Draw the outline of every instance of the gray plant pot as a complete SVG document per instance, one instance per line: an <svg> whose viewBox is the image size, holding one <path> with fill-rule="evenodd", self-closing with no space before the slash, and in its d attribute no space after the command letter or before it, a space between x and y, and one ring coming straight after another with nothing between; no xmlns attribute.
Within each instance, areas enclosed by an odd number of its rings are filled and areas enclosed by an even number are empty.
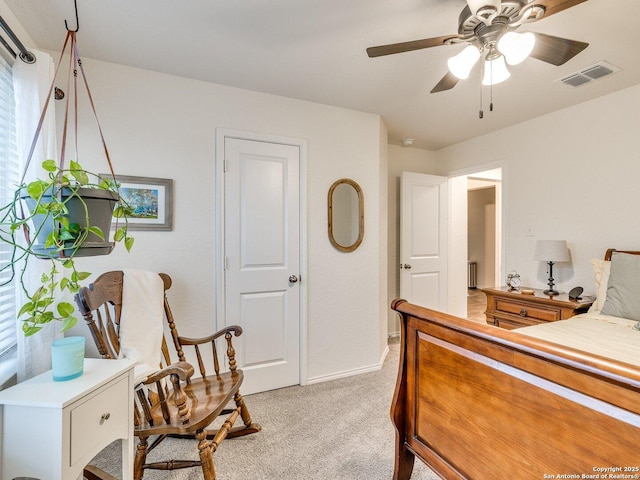
<svg viewBox="0 0 640 480"><path fill-rule="evenodd" d="M88 188L81 188L76 192L86 204L90 221L90 225L99 227L105 236L105 240L90 232L85 242L74 253L72 249L64 249L64 256L93 256L109 254L116 243L107 241L109 237L114 208L118 200L118 196L113 192L108 190ZM36 214L33 219L34 232L39 230L34 248L35 252L45 258L55 258L60 256L56 249L44 247L47 237L57 225L52 219L43 214ZM68 216L70 223L76 223L82 227L86 227L85 209L81 200L73 195L66 205L69 212ZM25 193L22 196L30 210L34 209L37 202ZM65 186L62 190L63 199L71 196L73 191ZM40 203L50 202L51 194L44 194Z"/></svg>

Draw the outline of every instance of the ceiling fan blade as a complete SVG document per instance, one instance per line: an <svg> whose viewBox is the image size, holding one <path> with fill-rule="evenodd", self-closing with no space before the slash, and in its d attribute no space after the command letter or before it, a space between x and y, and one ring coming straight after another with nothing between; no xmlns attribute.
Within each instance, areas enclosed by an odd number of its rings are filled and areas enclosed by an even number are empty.
<svg viewBox="0 0 640 480"><path fill-rule="evenodd" d="M546 18L552 15L577 5L583 3L588 0L535 0L529 5L540 5L545 8L545 12L542 18Z"/></svg>
<svg viewBox="0 0 640 480"><path fill-rule="evenodd" d="M562 65L588 47L589 43L567 39L539 33L535 33L536 41L535 46L530 56L539 60L558 66Z"/></svg>
<svg viewBox="0 0 640 480"><path fill-rule="evenodd" d="M450 72L447 72L443 78L434 86L430 93L436 93L454 88L458 82L460 80Z"/></svg>
<svg viewBox="0 0 640 480"><path fill-rule="evenodd" d="M381 56L405 52L439 46L447 44L445 42L449 40L461 38L461 35L447 35L449 36L444 36L425 39L399 43L372 47L367 48L367 53L370 58Z"/></svg>

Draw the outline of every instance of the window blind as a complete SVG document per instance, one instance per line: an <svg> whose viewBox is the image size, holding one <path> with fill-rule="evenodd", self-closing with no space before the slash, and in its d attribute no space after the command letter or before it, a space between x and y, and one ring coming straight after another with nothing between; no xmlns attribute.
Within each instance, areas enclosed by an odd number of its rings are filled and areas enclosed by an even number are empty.
<svg viewBox="0 0 640 480"><path fill-rule="evenodd" d="M19 165L16 145L15 108L11 67L0 55L0 205L6 205L13 196L14 191L19 179ZM8 284L0 286L0 357L7 352L15 345L17 340L16 331L16 299L15 280ZM9 263L12 249L5 242L0 242L0 269ZM12 273L8 270L0 272L0 284L6 283Z"/></svg>

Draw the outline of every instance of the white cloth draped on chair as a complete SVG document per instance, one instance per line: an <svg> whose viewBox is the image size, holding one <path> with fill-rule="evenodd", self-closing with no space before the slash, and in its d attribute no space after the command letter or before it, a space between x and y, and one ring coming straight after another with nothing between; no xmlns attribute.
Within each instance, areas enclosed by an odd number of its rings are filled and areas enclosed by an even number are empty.
<svg viewBox="0 0 640 480"><path fill-rule="evenodd" d="M163 335L164 307L164 285L160 276L156 272L128 269L124 269L123 277L122 307L120 325L120 357L137 361L134 370L134 380L136 384L145 379L147 375L158 370L162 356L161 348Z"/></svg>

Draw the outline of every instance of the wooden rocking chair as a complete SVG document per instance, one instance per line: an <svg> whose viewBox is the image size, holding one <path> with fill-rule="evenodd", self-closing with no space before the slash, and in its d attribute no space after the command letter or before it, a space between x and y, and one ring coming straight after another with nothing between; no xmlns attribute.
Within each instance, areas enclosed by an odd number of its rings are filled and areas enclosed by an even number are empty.
<svg viewBox="0 0 640 480"><path fill-rule="evenodd" d="M109 474L103 470L99 468L92 465L89 465L84 468L83 477L84 480L118 480L117 478Z"/></svg>
<svg viewBox="0 0 640 480"><path fill-rule="evenodd" d="M150 375L136 387L136 398L134 414L134 433L139 439L134 461L134 480L141 480L145 469L169 470L201 466L204 480L215 480L213 454L224 439L254 433L261 430L261 426L253 422L239 389L243 380L243 372L236 367L235 352L232 343L232 335L239 336L243 332L240 326L231 326L201 339L179 337L166 295L172 283L170 276L160 273L164 286L164 310L171 334L178 362L172 364L166 340L162 338L162 361L157 372ZM80 311L87 323L100 354L107 359L117 358L120 351L119 337L124 274L121 270L101 274L89 287L83 288L74 296ZM196 437L200 461L179 460L146 463L147 454L168 436ZM216 342L221 336L225 339L229 371L221 373ZM194 367L185 360L184 347L194 348L201 377L193 379ZM208 375L200 348L207 344L212 348L213 372ZM218 416L229 415L218 430L206 430ZM245 425L237 427L233 426L239 415ZM155 436L150 445L148 440Z"/></svg>

